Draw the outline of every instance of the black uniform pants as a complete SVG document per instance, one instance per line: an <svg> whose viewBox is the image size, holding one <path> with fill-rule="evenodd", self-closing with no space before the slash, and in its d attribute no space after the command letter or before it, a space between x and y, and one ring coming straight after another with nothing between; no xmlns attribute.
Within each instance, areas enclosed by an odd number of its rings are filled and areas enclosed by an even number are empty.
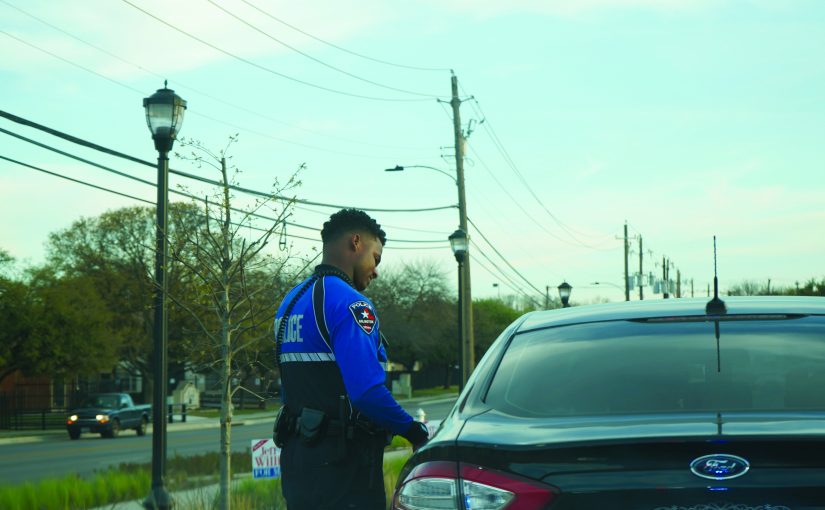
<svg viewBox="0 0 825 510"><path fill-rule="evenodd" d="M383 437L359 436L347 442L346 454L342 457L338 437L327 437L314 446L308 446L296 435L286 441L282 450L281 457L282 491L287 503L288 510L337 510L341 509L386 510L383 474L383 451L385 442Z"/></svg>

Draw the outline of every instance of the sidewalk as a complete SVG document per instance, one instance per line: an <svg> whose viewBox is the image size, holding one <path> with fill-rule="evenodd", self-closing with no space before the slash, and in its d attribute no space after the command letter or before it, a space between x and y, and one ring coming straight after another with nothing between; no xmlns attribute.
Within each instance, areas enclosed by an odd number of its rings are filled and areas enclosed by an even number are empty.
<svg viewBox="0 0 825 510"><path fill-rule="evenodd" d="M67 432L63 429L51 429L48 430L0 431L0 446L7 444L15 444L63 440L67 440ZM218 418L204 417L188 415L186 423L180 422L180 415L176 414L174 423L167 423L167 431L194 430L213 428L218 428L220 424ZM277 408L257 413L238 415L233 417L232 427L269 422L273 422L277 413ZM416 405L420 407L429 404L445 403L457 399L457 393L438 396L419 397L408 399L399 399L398 401L404 408ZM151 423L148 430L152 430Z"/></svg>

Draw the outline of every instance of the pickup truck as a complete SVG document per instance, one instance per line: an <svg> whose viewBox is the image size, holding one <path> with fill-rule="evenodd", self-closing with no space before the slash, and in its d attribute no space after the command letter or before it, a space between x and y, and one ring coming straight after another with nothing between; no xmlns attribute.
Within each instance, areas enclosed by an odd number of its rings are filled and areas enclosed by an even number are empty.
<svg viewBox="0 0 825 510"><path fill-rule="evenodd" d="M103 437L112 438L117 437L120 431L126 429L134 429L139 436L146 435L146 428L151 416L151 405L145 405L135 406L129 394L123 393L102 393L100 394L91 394L83 400L79 407L70 411L67 420L67 429L70 439L74 440L78 439L83 431L98 433Z"/></svg>

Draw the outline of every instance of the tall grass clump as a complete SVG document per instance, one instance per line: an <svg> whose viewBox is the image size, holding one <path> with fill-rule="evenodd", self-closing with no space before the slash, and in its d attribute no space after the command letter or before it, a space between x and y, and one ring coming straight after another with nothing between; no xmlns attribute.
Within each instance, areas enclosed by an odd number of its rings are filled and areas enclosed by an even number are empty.
<svg viewBox="0 0 825 510"><path fill-rule="evenodd" d="M83 509L141 497L148 493L151 480L148 470L131 473L126 473L115 470L107 470L86 479L73 475L55 479L48 479L33 483L26 483L21 485L0 487L0 508L20 510L64 509Z"/></svg>

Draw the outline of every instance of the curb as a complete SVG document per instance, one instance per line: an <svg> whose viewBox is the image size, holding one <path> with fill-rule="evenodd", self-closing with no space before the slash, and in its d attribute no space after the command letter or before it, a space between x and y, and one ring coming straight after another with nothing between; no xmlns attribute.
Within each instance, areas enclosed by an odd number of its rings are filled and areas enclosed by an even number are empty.
<svg viewBox="0 0 825 510"><path fill-rule="evenodd" d="M35 435L4 438L0 438L0 445L35 443L59 440L67 438L62 431ZM401 406L422 405L420 406L446 403L454 401L458 398L457 393L449 396L429 397L422 397L400 400L398 401ZM179 421L172 424L172 428L167 423L167 432L176 431L199 430L213 428L220 428L220 423L216 418L213 422L210 418L210 422L192 423L183 423ZM255 416L253 415L249 418L231 422L233 427L247 425L252 425L269 422L274 423L277 412L273 411L269 416ZM148 430L152 428L150 423Z"/></svg>
<svg viewBox="0 0 825 510"><path fill-rule="evenodd" d="M66 439L65 431L61 431L56 433L50 433L35 435L6 438L0 438L0 445L36 443ZM167 425L167 432L209 429L210 428L219 428L221 424L217 421L204 423L185 423L179 422L173 423L171 428ZM232 423L232 427L241 426L248 424L260 423L268 420L266 417L257 419L237 421ZM148 425L147 432L152 430L151 424Z"/></svg>

